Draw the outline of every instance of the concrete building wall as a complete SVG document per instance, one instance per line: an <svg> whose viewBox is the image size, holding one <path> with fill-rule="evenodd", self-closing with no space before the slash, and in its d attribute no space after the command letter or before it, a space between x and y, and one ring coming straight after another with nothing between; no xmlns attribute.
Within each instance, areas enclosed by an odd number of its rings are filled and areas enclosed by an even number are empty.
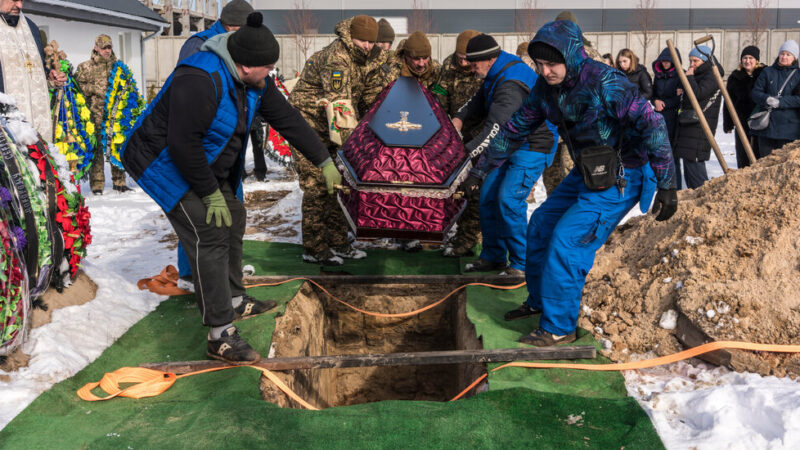
<svg viewBox="0 0 800 450"><path fill-rule="evenodd" d="M141 48L142 33L137 30L81 22L69 21L61 19L30 14L25 14L30 18L47 34L49 41L56 40L60 48L66 52L68 59L75 67L82 62L89 59L96 37L101 34L108 34L113 40L113 45L116 56L129 66L141 92L143 84L143 64Z"/></svg>

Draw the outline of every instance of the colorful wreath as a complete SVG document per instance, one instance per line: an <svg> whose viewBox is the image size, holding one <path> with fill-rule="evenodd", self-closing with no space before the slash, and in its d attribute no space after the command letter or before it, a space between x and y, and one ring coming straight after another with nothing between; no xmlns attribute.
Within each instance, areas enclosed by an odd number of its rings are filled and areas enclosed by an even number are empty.
<svg viewBox="0 0 800 450"><path fill-rule="evenodd" d="M23 337L30 307L30 302L27 290L27 284L25 263L20 253L21 249L26 245L24 231L20 228L12 224L6 211L10 205L12 198L11 193L5 188L0 185L0 354L7 354L19 345Z"/></svg>
<svg viewBox="0 0 800 450"><path fill-rule="evenodd" d="M292 163L292 156L291 149L287 141L277 132L272 127L268 127L268 140L269 144L266 149L265 154L271 159L283 165L288 165ZM283 94L285 98L288 98L289 92L279 78L275 78L275 83L281 93Z"/></svg>
<svg viewBox="0 0 800 450"><path fill-rule="evenodd" d="M93 148L97 144L95 136L95 127L91 119L91 113L86 105L86 101L74 81L71 64L66 60L61 60L61 71L67 74L67 81L64 85L56 94L56 100L53 113L56 118L54 133L54 144L60 153L64 155L77 179L81 179L89 172L93 159Z"/></svg>
<svg viewBox="0 0 800 450"><path fill-rule="evenodd" d="M111 68L108 81L108 87L105 99L104 115L105 119L102 132L101 145L112 164L124 170L120 160L119 150L124 143L127 135L130 131L146 105L137 88L131 70L118 59Z"/></svg>

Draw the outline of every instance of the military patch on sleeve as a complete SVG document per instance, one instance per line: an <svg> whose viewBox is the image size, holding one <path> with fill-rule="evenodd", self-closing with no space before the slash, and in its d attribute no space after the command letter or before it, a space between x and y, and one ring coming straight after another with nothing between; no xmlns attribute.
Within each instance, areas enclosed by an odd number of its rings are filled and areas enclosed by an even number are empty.
<svg viewBox="0 0 800 450"><path fill-rule="evenodd" d="M332 87L335 91L341 90L343 83L343 75L341 71L332 71L331 77Z"/></svg>

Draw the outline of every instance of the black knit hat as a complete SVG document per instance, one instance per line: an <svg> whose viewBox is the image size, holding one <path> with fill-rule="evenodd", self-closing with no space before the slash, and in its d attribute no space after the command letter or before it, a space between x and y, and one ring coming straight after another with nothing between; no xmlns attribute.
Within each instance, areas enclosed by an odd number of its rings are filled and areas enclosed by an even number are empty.
<svg viewBox="0 0 800 450"><path fill-rule="evenodd" d="M227 48L234 62L249 67L267 66L273 64L278 60L280 52L279 44L273 34L267 27L263 25L263 17L261 13L254 12L247 16L247 23L228 37Z"/></svg>
<svg viewBox="0 0 800 450"><path fill-rule="evenodd" d="M758 47L754 46L746 46L742 51L740 57L740 61L744 56L749 55L756 59L756 61L760 61L760 51Z"/></svg>
<svg viewBox="0 0 800 450"><path fill-rule="evenodd" d="M482 61L489 60L500 55L501 49L497 42L492 36L485 34L478 34L470 39L467 44L466 51L466 60L470 62Z"/></svg>
<svg viewBox="0 0 800 450"><path fill-rule="evenodd" d="M539 59L556 63L565 63L565 60L561 52L556 49L556 48L542 42L532 42L528 48L528 55L534 60Z"/></svg>
<svg viewBox="0 0 800 450"><path fill-rule="evenodd" d="M219 19L224 25L241 27L245 25L248 15L254 11L253 7L244 0L234 0L223 7Z"/></svg>

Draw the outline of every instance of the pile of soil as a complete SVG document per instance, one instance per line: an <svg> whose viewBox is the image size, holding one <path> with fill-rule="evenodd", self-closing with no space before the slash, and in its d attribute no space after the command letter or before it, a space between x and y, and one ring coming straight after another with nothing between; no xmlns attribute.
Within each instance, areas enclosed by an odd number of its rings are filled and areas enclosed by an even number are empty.
<svg viewBox="0 0 800 450"><path fill-rule="evenodd" d="M800 179L800 141L796 141L750 167L711 180L699 189L679 191L679 211L667 222L656 222L651 214L634 218L616 230L597 256L583 292L583 305L579 325L590 330L606 345L605 354L615 361L627 361L632 353L654 352L661 355L681 350L673 320L666 320L668 316L683 315L713 340L729 340L776 344L800 344ZM800 355L737 353L730 363L735 370L777 375L800 375Z"/></svg>

